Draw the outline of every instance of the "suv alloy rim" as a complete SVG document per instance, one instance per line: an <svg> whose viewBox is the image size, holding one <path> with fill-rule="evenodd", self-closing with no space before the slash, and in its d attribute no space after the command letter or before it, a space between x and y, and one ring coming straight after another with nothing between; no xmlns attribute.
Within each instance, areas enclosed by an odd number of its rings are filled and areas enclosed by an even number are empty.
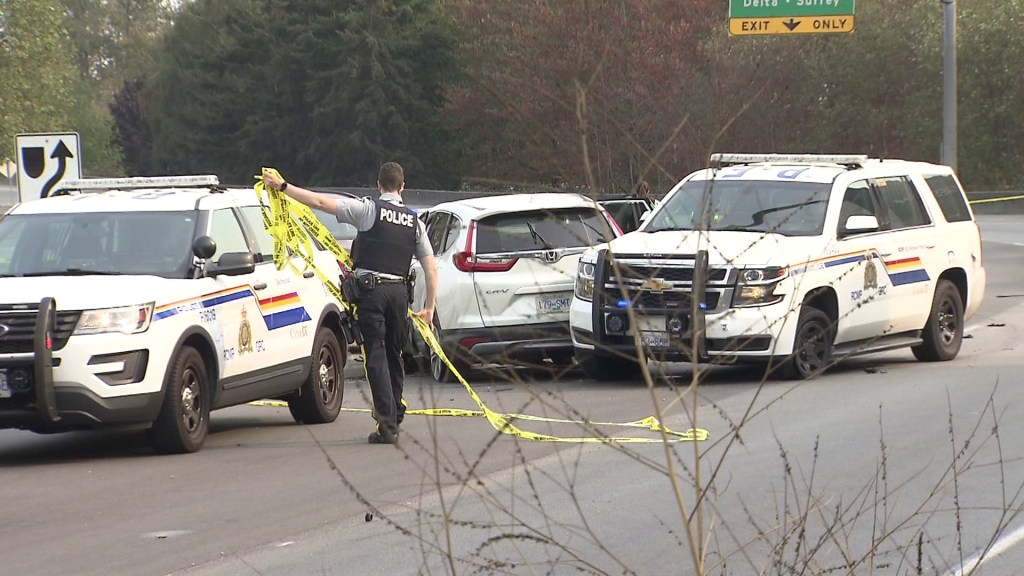
<svg viewBox="0 0 1024 576"><path fill-rule="evenodd" d="M338 392L337 362L333 351L328 344L324 344L321 348L319 359L319 383L321 399L325 406L330 406L334 401Z"/></svg>
<svg viewBox="0 0 1024 576"><path fill-rule="evenodd" d="M188 366L184 371L182 378L181 398L182 400L182 419L186 432L191 436L195 436L202 423L202 403L204 399L201 394L199 378L194 367Z"/></svg>

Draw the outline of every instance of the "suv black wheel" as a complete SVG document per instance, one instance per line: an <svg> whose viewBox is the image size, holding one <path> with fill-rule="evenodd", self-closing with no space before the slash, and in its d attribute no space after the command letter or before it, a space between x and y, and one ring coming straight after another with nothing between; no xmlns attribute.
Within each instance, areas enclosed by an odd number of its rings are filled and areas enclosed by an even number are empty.
<svg viewBox="0 0 1024 576"><path fill-rule="evenodd" d="M824 312L814 307L806 305L801 307L794 343L794 352L784 365L783 373L786 378L802 380L812 378L825 371L832 361L833 331L832 321Z"/></svg>
<svg viewBox="0 0 1024 576"><path fill-rule="evenodd" d="M962 343L963 329L964 306L959 292L954 284L948 280L942 279L937 284L930 315L922 333L923 343L911 349L915 356L919 361L948 361L954 359L958 354Z"/></svg>
<svg viewBox="0 0 1024 576"><path fill-rule="evenodd" d="M630 381L637 380L641 373L641 368L638 362L634 359L624 357L608 352L605 356L587 352L577 351L576 359L580 367L586 376L591 379L604 382L615 381Z"/></svg>
<svg viewBox="0 0 1024 576"><path fill-rule="evenodd" d="M295 395L288 400L289 411L297 422L305 424L321 424L333 422L340 412L343 400L345 353L341 346L335 333L327 327L321 327L314 342L313 353L313 363L306 381Z"/></svg>
<svg viewBox="0 0 1024 576"><path fill-rule="evenodd" d="M195 348L184 346L175 358L164 382L165 393L160 412L150 431L150 439L155 450L160 453L194 453L201 449L208 434L210 407L209 379L205 363L201 355Z"/></svg>
<svg viewBox="0 0 1024 576"><path fill-rule="evenodd" d="M429 349L429 359L431 374L436 382L448 384L458 382L458 379L448 366L435 352L426 342L425 344ZM441 348L449 360L464 380L469 381L469 372L471 367L467 361L459 357L458 350L448 350ZM435 339L440 343L440 328L435 315L433 327Z"/></svg>

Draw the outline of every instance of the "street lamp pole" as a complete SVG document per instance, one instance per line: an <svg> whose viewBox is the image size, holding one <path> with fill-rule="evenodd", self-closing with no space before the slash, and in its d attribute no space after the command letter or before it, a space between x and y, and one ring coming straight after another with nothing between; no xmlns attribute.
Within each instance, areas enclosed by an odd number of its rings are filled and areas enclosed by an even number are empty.
<svg viewBox="0 0 1024 576"><path fill-rule="evenodd" d="M943 139L941 159L941 163L957 170L958 135L957 118L957 46L956 37L957 13L956 0L942 0L944 7L943 73Z"/></svg>

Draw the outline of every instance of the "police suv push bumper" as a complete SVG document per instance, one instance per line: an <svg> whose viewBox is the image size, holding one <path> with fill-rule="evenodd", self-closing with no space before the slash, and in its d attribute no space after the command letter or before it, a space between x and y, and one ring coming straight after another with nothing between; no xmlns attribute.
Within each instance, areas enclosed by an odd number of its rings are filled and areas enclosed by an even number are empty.
<svg viewBox="0 0 1024 576"><path fill-rule="evenodd" d="M705 288L709 271L709 257L706 249L688 257L693 259L693 273L690 293L684 302L691 303L696 302L697 306L680 306L676 308L637 307L635 300L641 294L642 288L628 294L633 301L629 305L635 316L664 317L664 331L668 336L668 346L646 346L648 353L657 359L708 362L705 318L706 314L706 299ZM601 354L603 350L616 350L632 354L636 349L633 338L624 336L629 330L629 315L621 297L607 293L606 283L617 284L613 263L606 248L598 252L594 275L594 289L591 302L593 335L589 338L574 327L575 338L583 343L593 343L596 349L592 353ZM619 254L616 258L621 259L631 257Z"/></svg>
<svg viewBox="0 0 1024 576"><path fill-rule="evenodd" d="M31 357L31 361L16 357L11 360L0 360L0 378L4 386L0 387L5 392L0 398L0 425L9 424L29 425L34 423L46 425L59 423L60 417L57 408L53 377L53 337L56 321L56 301L51 297L45 297L40 302L34 326ZM27 392L34 391L34 402L30 401L22 405L12 404L5 406L5 402L17 402L15 392ZM26 383L19 378L17 382L11 377L15 375L24 375L27 370L31 377ZM10 331L10 327L5 325L4 335Z"/></svg>

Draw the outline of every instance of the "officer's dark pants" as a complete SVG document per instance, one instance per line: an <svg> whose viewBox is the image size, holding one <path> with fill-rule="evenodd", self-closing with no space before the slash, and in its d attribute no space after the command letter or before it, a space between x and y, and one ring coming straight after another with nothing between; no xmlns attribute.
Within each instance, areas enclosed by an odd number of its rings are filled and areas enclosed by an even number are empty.
<svg viewBox="0 0 1024 576"><path fill-rule="evenodd" d="M378 434L386 435L396 433L405 413L405 406L402 400L404 381L404 369L401 353L408 335L408 293L405 284L381 283L360 299L357 310L358 322L364 341L364 366L371 391Z"/></svg>

